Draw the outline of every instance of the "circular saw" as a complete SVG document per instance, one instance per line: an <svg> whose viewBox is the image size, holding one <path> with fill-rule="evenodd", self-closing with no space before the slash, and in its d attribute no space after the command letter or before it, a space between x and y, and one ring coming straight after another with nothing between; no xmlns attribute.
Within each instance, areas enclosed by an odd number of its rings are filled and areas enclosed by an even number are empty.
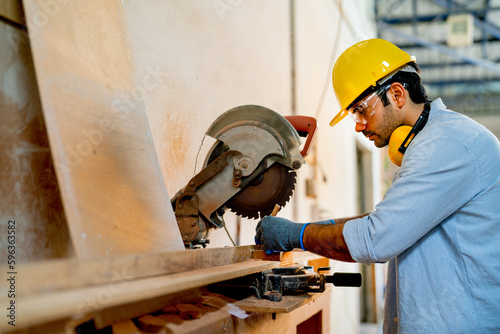
<svg viewBox="0 0 500 334"><path fill-rule="evenodd" d="M283 206L288 202L294 190L296 181L296 172L305 162L304 158L307 154L317 127L317 122L313 117L303 116L283 116L265 107L252 105L246 105L231 109L217 118L205 134L216 139L206 158L202 170L189 181L171 200L185 246L205 245L210 229L224 227L223 213L228 209L243 217L258 219L270 214L276 204ZM299 137L305 137L306 141L303 145Z"/></svg>
<svg viewBox="0 0 500 334"><path fill-rule="evenodd" d="M296 180L296 173L293 169L278 163L274 163L267 169L262 167L255 169L254 173L248 176L243 176L240 180L239 186L242 190L225 203L228 208L235 213L243 217L255 219L270 215L276 203L281 207L285 206L294 191ZM207 163L210 163L222 154L228 148L223 142L219 142L209 153Z"/></svg>

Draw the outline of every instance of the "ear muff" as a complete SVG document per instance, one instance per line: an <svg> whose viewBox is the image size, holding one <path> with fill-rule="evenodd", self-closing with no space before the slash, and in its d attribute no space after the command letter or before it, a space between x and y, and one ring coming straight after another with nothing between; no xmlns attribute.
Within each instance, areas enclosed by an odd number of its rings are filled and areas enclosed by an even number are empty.
<svg viewBox="0 0 500 334"><path fill-rule="evenodd" d="M388 156L391 162L395 165L399 167L401 166L402 161L404 154L399 151L399 149L403 143L405 139L411 131L412 127L404 125L406 126L401 126L395 129L392 134L389 141L388 150Z"/></svg>
<svg viewBox="0 0 500 334"><path fill-rule="evenodd" d="M403 159L404 154L407 148L416 135L423 129L427 122L430 110L430 100L425 103L424 109L417 121L413 127L407 126L401 126L395 129L391 135L389 142L388 149L388 156L391 162L396 166L400 167Z"/></svg>

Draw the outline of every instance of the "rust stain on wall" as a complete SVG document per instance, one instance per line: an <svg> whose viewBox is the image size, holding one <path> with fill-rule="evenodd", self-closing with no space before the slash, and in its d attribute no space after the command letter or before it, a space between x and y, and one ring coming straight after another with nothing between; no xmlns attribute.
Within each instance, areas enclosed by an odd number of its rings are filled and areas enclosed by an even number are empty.
<svg viewBox="0 0 500 334"><path fill-rule="evenodd" d="M189 128L187 120L183 119L178 112L174 114L167 114L163 123L161 134L161 139L163 143L163 151L160 158L164 163L162 164L166 170L167 176L167 186L170 196L173 196L177 190L185 184L192 175L194 164L194 158L191 162L189 149L191 145L191 141L190 134L192 130Z"/></svg>

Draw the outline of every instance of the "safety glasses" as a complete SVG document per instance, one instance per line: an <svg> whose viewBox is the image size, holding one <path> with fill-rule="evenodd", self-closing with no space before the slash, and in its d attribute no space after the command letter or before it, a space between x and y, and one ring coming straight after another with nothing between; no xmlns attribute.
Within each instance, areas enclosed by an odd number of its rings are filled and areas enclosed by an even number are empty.
<svg viewBox="0 0 500 334"><path fill-rule="evenodd" d="M369 95L362 100L357 103L352 107L346 110L353 120L357 123L361 124L365 124L371 119L375 112L377 104L381 101L380 96L384 94L391 85L387 85Z"/></svg>

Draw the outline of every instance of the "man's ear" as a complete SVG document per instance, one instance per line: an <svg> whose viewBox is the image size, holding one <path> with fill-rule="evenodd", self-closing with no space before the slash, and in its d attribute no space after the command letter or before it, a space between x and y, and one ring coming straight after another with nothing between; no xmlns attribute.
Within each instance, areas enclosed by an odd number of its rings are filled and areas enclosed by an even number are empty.
<svg viewBox="0 0 500 334"><path fill-rule="evenodd" d="M404 88L404 87L401 83L397 82L396 82L391 85L391 86L388 92L390 97L398 108L402 108L404 105L408 97L407 93Z"/></svg>

